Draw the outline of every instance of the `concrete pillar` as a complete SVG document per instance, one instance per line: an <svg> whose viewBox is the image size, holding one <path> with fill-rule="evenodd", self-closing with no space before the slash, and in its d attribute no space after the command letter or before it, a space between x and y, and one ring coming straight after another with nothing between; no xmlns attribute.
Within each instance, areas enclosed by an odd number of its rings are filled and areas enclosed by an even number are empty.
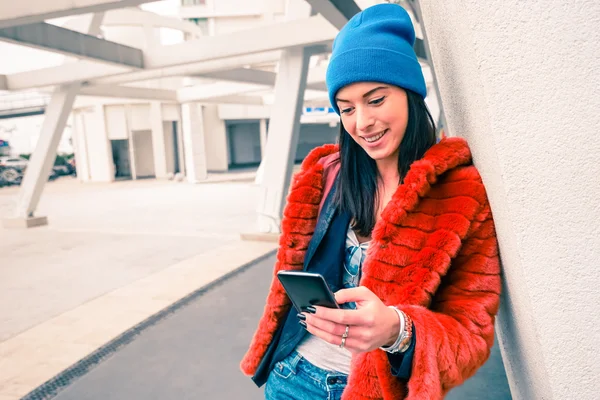
<svg viewBox="0 0 600 400"><path fill-rule="evenodd" d="M112 149L111 143L107 134L108 130L106 123L106 108L101 104L97 104L80 111L85 129L85 143L87 148L86 159L90 176L90 180L96 182L112 182L115 178L115 167L113 162Z"/></svg>
<svg viewBox="0 0 600 400"><path fill-rule="evenodd" d="M263 181L264 173L264 168L266 161L267 128L266 119L260 119L260 133L261 155L261 161L256 173L255 179L254 183L257 185L261 185Z"/></svg>
<svg viewBox="0 0 600 400"><path fill-rule="evenodd" d="M270 131L266 149L266 158L264 162L258 209L258 231L266 233L276 233L280 231L280 224L285 199L290 183L294 159L298 141L301 111L303 101L310 55L304 48L283 50L275 87L275 99L269 127Z"/></svg>
<svg viewBox="0 0 600 400"><path fill-rule="evenodd" d="M560 0L492 0L488 1L466 0L459 2L421 1L421 10L450 134L467 137L477 166L485 182L495 219L503 266L503 296L497 325L500 345L513 399L569 399L588 400L597 399L600 392L600 365L598 361L600 285L598 270L600 255L600 136L598 132L600 125L600 32L598 25L600 2L588 0L571 3Z"/></svg>
<svg viewBox="0 0 600 400"><path fill-rule="evenodd" d="M226 172L229 166L227 134L225 123L219 116L218 109L218 105L214 104L207 104L202 106L202 113L204 132L205 132L206 160L207 170L215 172Z"/></svg>
<svg viewBox="0 0 600 400"><path fill-rule="evenodd" d="M260 132L260 136L261 156L261 160L265 158L266 153L267 133L267 123L266 119L260 119L260 127L259 125Z"/></svg>
<svg viewBox="0 0 600 400"><path fill-rule="evenodd" d="M202 106L196 103L185 103L181 105L183 138L186 170L186 175L189 182L194 183L207 179L207 169L203 121L202 110Z"/></svg>
<svg viewBox="0 0 600 400"><path fill-rule="evenodd" d="M58 145L62 136L68 117L72 110L75 98L80 88L79 82L57 87L54 91L47 107L38 142L29 162L20 190L14 218L3 219L3 226L7 228L26 228L47 225L47 217L34 215L46 182L54 164ZM90 20L87 32L92 35L99 34L102 21L105 13L95 13Z"/></svg>
<svg viewBox="0 0 600 400"><path fill-rule="evenodd" d="M86 126L84 118L84 112L81 110L73 113L73 137L74 151L76 163L77 178L81 181L85 182L90 180L89 156L88 153L88 143L86 135Z"/></svg>
<svg viewBox="0 0 600 400"><path fill-rule="evenodd" d="M154 161L155 178L166 178L167 174L167 162L165 140L165 136L162 112L162 104L159 102L150 102L150 121L152 133L152 137Z"/></svg>
<svg viewBox="0 0 600 400"><path fill-rule="evenodd" d="M15 217L4 221L5 227L31 227L47 224L47 217L34 216L34 212L39 202L44 186L53 167L57 152L57 148L63 133L67 119L72 109L76 94L79 88L78 84L63 86L55 90L46 109L45 116L38 142L29 162L19 193Z"/></svg>
<svg viewBox="0 0 600 400"><path fill-rule="evenodd" d="M129 103L124 105L125 110L125 114L126 126L128 142L128 148L130 164L130 168L131 176L132 180L137 180L137 175L136 150L135 143L133 139L132 124L132 107Z"/></svg>

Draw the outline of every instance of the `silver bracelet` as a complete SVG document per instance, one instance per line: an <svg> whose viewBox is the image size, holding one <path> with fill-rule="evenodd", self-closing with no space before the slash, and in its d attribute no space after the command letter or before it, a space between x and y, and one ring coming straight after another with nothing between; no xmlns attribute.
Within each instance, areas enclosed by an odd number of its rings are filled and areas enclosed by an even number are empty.
<svg viewBox="0 0 600 400"><path fill-rule="evenodd" d="M401 352L400 345L407 335L406 329L406 320L403 312L394 306L387 306L395 310L398 315L400 320L400 328L398 336L396 340L392 345L388 346L381 346L380 349L389 353L396 353Z"/></svg>

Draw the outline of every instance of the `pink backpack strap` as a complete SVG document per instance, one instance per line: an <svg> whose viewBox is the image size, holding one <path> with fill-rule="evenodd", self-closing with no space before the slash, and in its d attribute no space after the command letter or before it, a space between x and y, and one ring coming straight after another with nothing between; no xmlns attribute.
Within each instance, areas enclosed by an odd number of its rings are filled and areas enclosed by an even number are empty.
<svg viewBox="0 0 600 400"><path fill-rule="evenodd" d="M319 215L324 203L332 188L336 178L340 170L340 157L339 152L337 152L322 158L319 162L319 164L322 164L324 169L323 173L324 179L324 185L323 194L320 202L319 209Z"/></svg>

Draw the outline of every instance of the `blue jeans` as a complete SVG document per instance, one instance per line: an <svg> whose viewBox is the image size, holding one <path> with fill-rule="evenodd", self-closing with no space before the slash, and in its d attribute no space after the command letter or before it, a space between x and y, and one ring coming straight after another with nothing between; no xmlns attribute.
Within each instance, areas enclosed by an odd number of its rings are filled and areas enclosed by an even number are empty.
<svg viewBox="0 0 600 400"><path fill-rule="evenodd" d="M265 399L271 400L339 400L346 385L347 381L347 375L339 372L329 371L316 367L305 359L295 351L288 357L274 365L274 369L270 372L265 389Z"/></svg>

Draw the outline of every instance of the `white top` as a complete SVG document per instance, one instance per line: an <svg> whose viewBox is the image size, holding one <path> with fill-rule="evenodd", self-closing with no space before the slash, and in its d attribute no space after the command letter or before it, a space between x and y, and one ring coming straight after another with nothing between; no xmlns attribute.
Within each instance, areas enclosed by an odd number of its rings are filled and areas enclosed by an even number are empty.
<svg viewBox="0 0 600 400"><path fill-rule="evenodd" d="M349 374L350 369L351 353L346 349L339 348L339 344L333 344L326 342L318 337L308 334L304 338L297 346L296 351L312 364L322 369ZM343 288L357 287L360 279L360 273L367 251L370 242L360 243L355 233L349 224L347 232L343 278ZM342 308L351 309L356 309L355 303L347 303L342 305ZM353 334L350 328L349 337Z"/></svg>

